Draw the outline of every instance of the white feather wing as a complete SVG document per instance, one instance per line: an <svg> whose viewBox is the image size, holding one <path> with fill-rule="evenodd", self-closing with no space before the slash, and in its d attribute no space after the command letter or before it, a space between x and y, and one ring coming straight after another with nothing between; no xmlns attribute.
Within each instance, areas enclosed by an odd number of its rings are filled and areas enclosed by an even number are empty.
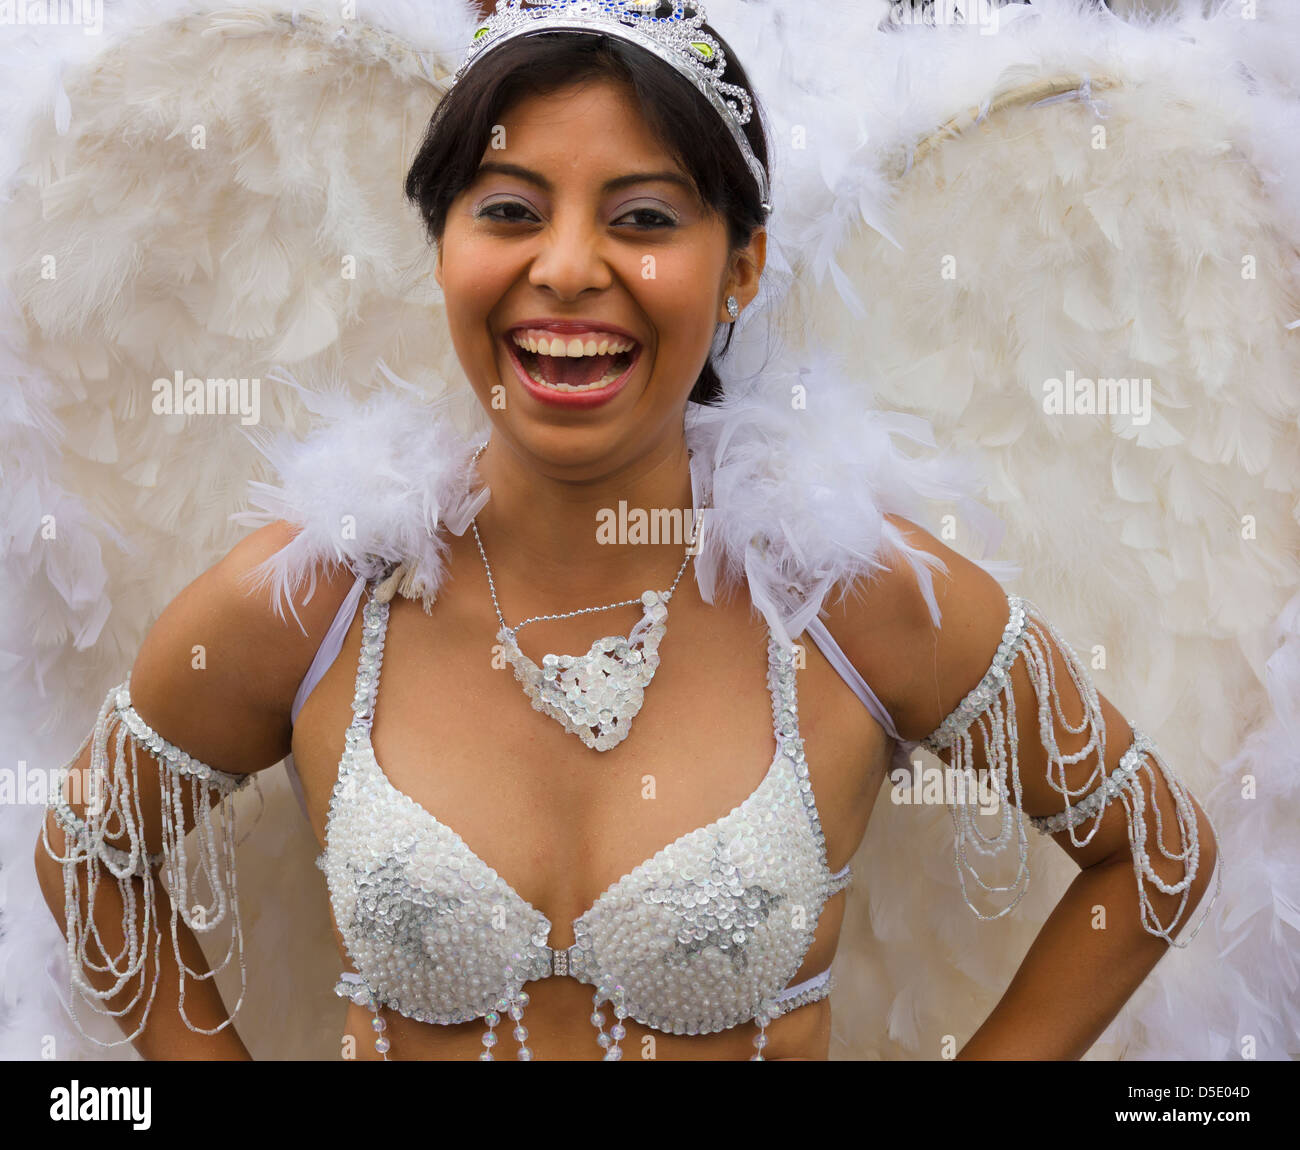
<svg viewBox="0 0 1300 1150"><path fill-rule="evenodd" d="M301 434L311 413L300 392L271 380L273 365L342 380L358 396L369 386L380 358L434 395L461 378L445 329L419 217L401 198L402 180L444 80L459 61L473 25L469 3L444 0L435 19L415 0L366 4L363 19L340 26L336 5L257 3L234 8L216 3L129 3L108 8L102 38L61 29L15 41L3 175L7 192L0 256L6 298L0 312L0 429L6 509L2 572L18 603L0 625L0 675L7 706L0 724L17 759L48 769L67 760L91 725L100 699L128 668L148 626L172 597L248 532L228 517L246 505L249 479L270 475L249 432ZM242 846L240 892L254 949L240 1032L257 1057L337 1057L342 1005L331 992L338 962L314 857L316 845L279 767L263 781L269 808ZM0 1054L40 1058L42 1036L53 1035L56 1057L103 1057L67 1025L58 1003L59 933L35 887L30 861L42 810L6 808L0 827L5 928L0 943ZM155 407L154 380L170 381L180 378L260 380L255 426L239 414L169 414ZM276 1025L286 1013L315 1022L299 1029ZM286 889L317 894L285 899Z"/></svg>
<svg viewBox="0 0 1300 1150"><path fill-rule="evenodd" d="M857 212L862 175L823 189L826 218L846 225L842 241L802 252L810 293L799 316L810 345L873 357L882 373L876 403L930 420L941 443L988 458L994 510L1008 524L1002 552L1024 568L1011 588L1039 602L1091 667L1098 687L1153 738L1216 819L1225 867L1221 904L1192 948L1166 956L1089 1057L1240 1058L1242 1035L1254 1036L1255 1057L1287 1057L1300 1024L1295 957L1300 697L1300 534L1295 517L1300 486L1300 343L1286 325L1299 315L1296 254L1296 101L1277 79L1278 43L1300 49L1300 18L1280 5L1264 6L1254 26L1226 8L1214 21L1188 16L1137 27L1051 0L992 36L973 29L919 30L869 41L859 71L839 75L850 114L819 120L822 148L847 150L888 182L887 227L874 230L883 207ZM1032 886L1014 917L979 923L960 900L946 809L892 808L883 800L858 856L837 972L834 1049L838 1057L940 1058L944 1035L969 1036L994 1004L1075 868L1045 839L1031 846ZM1149 379L1149 407L1137 413L1049 414L1044 397L1048 380ZM908 79L882 102L884 76Z"/></svg>

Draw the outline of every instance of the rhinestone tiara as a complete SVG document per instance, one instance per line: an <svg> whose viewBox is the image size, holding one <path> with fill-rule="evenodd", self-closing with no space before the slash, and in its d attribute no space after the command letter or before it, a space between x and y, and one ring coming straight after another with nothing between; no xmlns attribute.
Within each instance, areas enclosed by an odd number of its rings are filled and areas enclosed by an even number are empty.
<svg viewBox="0 0 1300 1150"><path fill-rule="evenodd" d="M707 18L703 6L690 0L550 0L544 3L527 0L499 0L493 13L478 25L466 56L450 82L449 91L472 65L500 45L518 37L549 32L574 32L616 37L638 45L666 63L691 82L709 102L729 130L759 188L764 215L771 211L768 177L742 129L754 113L753 99L745 88L721 80L726 68L726 56L717 39L701 29Z"/></svg>

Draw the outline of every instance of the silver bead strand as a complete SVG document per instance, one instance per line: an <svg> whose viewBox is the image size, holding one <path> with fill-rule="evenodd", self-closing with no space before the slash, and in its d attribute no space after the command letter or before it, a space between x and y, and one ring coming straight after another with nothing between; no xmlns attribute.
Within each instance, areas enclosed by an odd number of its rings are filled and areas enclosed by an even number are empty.
<svg viewBox="0 0 1300 1150"><path fill-rule="evenodd" d="M633 605L641 605L642 599L638 597L598 607L591 607L565 613L542 615L531 617L511 628L507 626L498 601L493 575L478 531L476 519L470 521L477 546L484 564L492 600L501 628L514 637L523 626L535 621L550 621L567 619ZM660 596L662 602L667 603L671 598L692 556L690 547L669 589ZM698 537L699 521L697 517L692 529L692 546ZM486 442L477 449L473 458L477 461L487 446Z"/></svg>
<svg viewBox="0 0 1300 1150"><path fill-rule="evenodd" d="M603 983L593 995L593 1012L589 1019L598 1031L597 1042L605 1052L604 1061L621 1061L623 1053L619 1043L626 1035L626 1030L622 1022L627 1016L624 987L616 983L611 992L607 984ZM604 1030L605 1015L599 1008L606 1001L610 1001L613 1007L616 1020L607 1034Z"/></svg>
<svg viewBox="0 0 1300 1150"><path fill-rule="evenodd" d="M628 1016L625 1004L624 987L620 984L616 984L614 988L614 1010L616 1021L610 1029L610 1035L614 1040L613 1044L606 1053L604 1060L616 1061L622 1060L623 1052L619 1044L626 1035L626 1030L622 1021Z"/></svg>
<svg viewBox="0 0 1300 1150"><path fill-rule="evenodd" d="M497 1010L492 1014L505 1014L514 1022L513 1035L519 1045L516 1056L519 1061L533 1061L533 1052L526 1044L528 1032L522 1021L524 1008L529 1004L530 997L523 989L524 978L515 975L515 963L523 963L523 956L517 951L512 954L512 961L503 969L507 979L506 993L497 1000ZM489 1022L488 1033L484 1035L484 1045L488 1047L495 1043L496 1036L492 1032L494 1023ZM488 1035L492 1035L492 1044L488 1039Z"/></svg>
<svg viewBox="0 0 1300 1150"><path fill-rule="evenodd" d="M754 1017L753 1021L757 1024L759 1032L754 1037L753 1044L756 1049L755 1055L751 1057L750 1061L762 1061L766 1060L763 1052L769 1041L765 1032L767 1027L777 1012L777 1007L775 1002L769 999L762 1003L759 1011Z"/></svg>
<svg viewBox="0 0 1300 1150"><path fill-rule="evenodd" d="M389 1061L388 1054L390 1043L385 1035L386 1023L380 1014L381 1006L375 993L365 983L358 983L349 996L351 1001L356 1005L369 1008L374 1014L371 1024L373 1030L377 1032L375 1048L385 1061Z"/></svg>
<svg viewBox="0 0 1300 1150"><path fill-rule="evenodd" d="M533 1052L526 1044L528 1030L523 1024L523 1011L529 1001L529 996L520 986L515 990L508 1012L515 1025L512 1033L519 1046L517 1053L517 1059L523 1061L533 1061Z"/></svg>
<svg viewBox="0 0 1300 1150"><path fill-rule="evenodd" d="M493 1061L492 1048L498 1043L498 1038L495 1032L495 1027L500 1023L500 1015L497 1010L489 1010L484 1017L487 1028L482 1038L483 1051L479 1056L480 1061Z"/></svg>
<svg viewBox="0 0 1300 1150"><path fill-rule="evenodd" d="M601 989L592 994L593 1004L593 1010L589 1019L597 1031L597 1043L602 1049L607 1051L613 1039L604 1032L605 1015L600 1009L601 1004L606 1000L606 996Z"/></svg>
<svg viewBox="0 0 1300 1150"><path fill-rule="evenodd" d="M392 1046L386 1034L387 1022L382 1016L380 1005L376 1000L373 1004L374 1016L371 1023L372 1029L376 1032L375 1049L381 1054L384 1061L389 1061L388 1052Z"/></svg>

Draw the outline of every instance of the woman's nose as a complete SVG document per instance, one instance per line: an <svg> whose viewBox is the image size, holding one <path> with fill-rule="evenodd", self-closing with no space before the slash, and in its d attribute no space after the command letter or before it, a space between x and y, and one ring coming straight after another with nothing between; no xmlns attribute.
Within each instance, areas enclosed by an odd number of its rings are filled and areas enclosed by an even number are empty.
<svg viewBox="0 0 1300 1150"><path fill-rule="evenodd" d="M612 274L601 249L598 232L590 224L555 222L543 232L529 270L529 279L532 286L548 288L561 298L577 298L584 290L607 288L612 281Z"/></svg>

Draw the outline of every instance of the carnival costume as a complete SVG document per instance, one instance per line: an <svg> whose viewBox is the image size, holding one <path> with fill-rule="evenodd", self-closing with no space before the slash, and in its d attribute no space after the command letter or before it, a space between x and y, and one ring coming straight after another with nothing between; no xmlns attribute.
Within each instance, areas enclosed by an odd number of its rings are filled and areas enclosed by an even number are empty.
<svg viewBox="0 0 1300 1150"><path fill-rule="evenodd" d="M440 531L464 535L489 496L474 467L489 424L461 384L414 382L417 372L381 364L382 386L369 396L317 381L341 371L319 359L340 337L336 309L344 302L309 275L283 322L251 326L226 285L187 291L187 310L225 338L261 340L276 362L311 361L313 387L278 372L285 412L298 400L319 418L307 435L275 416L276 434L251 433L279 482L252 481L251 507L230 517L242 527L286 519L299 534L261 568L259 588L283 611L307 590L323 564L346 564L355 580L294 700L293 718L334 658L359 604L364 622L350 725L318 862L352 968L332 988L374 1011L376 1051L389 1057L386 1012L441 1025L482 1019L484 1060L501 1057L499 1026L515 1039L514 1057L529 1059L526 984L547 977L572 977L593 987L593 1036L609 1061L621 1058L625 1018L673 1034L704 1034L750 1025L758 1060L776 1016L827 995L838 982L848 1005L862 993L868 967L848 927L840 940L849 975L795 981L827 899L870 876L871 925L884 943L912 955L919 942L900 929L899 904L890 902L870 834L849 866L832 873L798 723L796 643L806 633L895 743L895 786L923 763L921 751L949 756L949 766L970 781L985 762L1000 803L995 834L980 822L971 803L949 802L953 884L977 917L1002 919L1029 891L1029 821L1042 836L1064 832L1083 844L1118 803L1126 816L1144 927L1175 946L1187 946L1214 907L1223 875L1193 914L1183 912L1206 845L1199 838L1190 793L1146 729L1107 732L1087 666L1032 599L1008 593L1002 638L985 673L948 717L923 740L907 740L821 621L829 592L858 581L865 587L886 567L907 567L941 628L934 583L942 565L909 542L885 516L925 520L932 506L951 508L964 550L986 554L1010 524L1024 562L976 561L1009 580L1024 569L1043 577L1031 585L1061 599L1059 555L1039 554L1008 500L1033 503L1026 484L1055 493L1079 481L1058 471L1050 448L1077 464L1099 451L1084 432L1064 431L1037 397L1017 403L980 357L1000 336L955 336L985 305L966 294L998 267L966 273L943 298L945 341L932 345L932 361L911 375L890 357L905 350L892 343L873 370L822 330L838 313L866 317L881 275L898 274L898 252L925 250L913 216L898 210L891 223L881 194L889 177L931 206L959 182L960 150L990 128L1013 136L1026 115L1057 117L1085 137L1097 117L1117 133L1143 128L1137 79L1051 81L1041 74L1062 66L1060 40L1083 27L1117 70L1124 62L1175 52L1172 32L1136 31L1066 4L1018 17L993 44L1003 56L1000 96L879 164L859 163L868 146L859 122L809 70L799 109L781 112L793 140L850 126L851 147L818 143L818 162L764 172L737 128L756 112L749 93L726 81L723 47L699 27L705 15L697 4L583 0L549 5L503 2L493 17L472 22L468 56L435 73L451 81L512 36L583 27L644 47L697 87L726 128L717 145L740 147L773 217L770 276L752 309L772 314L776 302L809 319L777 355L738 330L740 364L727 368L725 394L715 406L688 405L685 429L695 509L708 509L690 570L706 603L741 583L768 626L768 687L772 698L773 762L757 788L724 816L679 838L614 882L574 923L575 944L563 951L550 946L552 924L433 814L392 785L377 761L369 734L377 704L389 605L396 594L435 610L446 558ZM1207 522L1211 513L1195 501L1212 490L1256 493L1260 516L1278 533L1272 551L1216 555L1257 596L1253 603L1223 607L1204 629L1207 642L1225 628L1254 661L1268 664L1271 710L1261 719L1246 751L1214 744L1214 769L1254 772L1272 786L1274 800L1294 797L1295 749L1270 768L1264 762L1294 719L1300 678L1294 503L1300 485L1295 448L1281 428L1294 423L1298 400L1269 383L1297 355L1278 324L1255 343L1268 379L1255 379L1239 424L1211 433L1197 424L1180 428L1178 402L1143 423L1127 412L1103 435L1112 501L1095 508L1106 529L1067 528L1137 554L1125 586L1193 611L1179 589L1218 590L1201 537L1179 525ZM147 881L137 902L132 878L161 867L174 917L201 937L226 931L216 957L239 971L243 1002L246 930L239 903L248 872L235 845L242 797L252 776L227 774L193 758L156 731L131 703L130 676L109 690L90 736L93 767L107 780L106 801L81 818L56 796L51 803L70 845L63 857L70 1002L103 1011L107 999L135 985L139 1001L156 1002L143 973L147 948L172 945ZM672 587L646 589L641 624L627 636L606 636L584 654L514 667L542 721L559 721L597 753L634 736L639 697L652 688ZM1210 395L1242 386L1232 376L1237 344L1194 301L1186 314L1202 327L1176 334L1152 299L1095 279L1087 260L1065 266L1055 310L1043 312L1043 328L1019 333L1020 368L1032 379L1042 371L1053 329L1064 347L1075 332L1129 331L1127 346L1142 363L1174 363L1184 339ZM345 37L294 9L192 17L231 44L281 38L334 60L350 51L359 70L409 84L428 56L404 52L377 27L359 26ZM1022 180L1056 211L1075 197L1091 212L1091 234L1117 249L1136 242L1105 171L1081 194L1083 156L1060 149ZM116 883L127 905L126 944L111 993L95 989L85 973L97 941L77 895ZM781 6L711 4L715 25L745 60L757 92L789 92L746 9L779 18ZM1016 724L1039 729L1048 759L1047 780L1061 795L1060 811L1030 819L1022 815ZM137 746L156 759L165 799L162 853L146 854L133 801ZM829 30L851 20L855 4L802 13L830 75L844 77L854 47ZM106 626L80 571L77 587L51 575L86 647ZM888 1006L888 1035L906 1051L920 1048L916 974ZM955 969L995 984L980 963L995 950L930 945L921 973ZM166 359L167 330L146 332L103 299L118 346ZM27 335L24 365L42 356L67 374L104 379L108 367ZM88 413L77 443L98 463L114 463L112 409ZM24 324L55 336L53 288L20 283ZM798 193L816 177L875 230L855 234L843 212L819 215ZM925 404L941 380L964 394L978 378L984 401L947 393L924 418L903 411L905 393ZM1261 253L1275 312L1291 297L1290 272ZM1255 1004L1267 1037L1296 1006L1272 993ZM1146 790L1163 778L1175 802L1175 826L1146 807ZM1037 714L1016 716L1010 676L1018 666L1028 675ZM159 462L142 456L122 477L147 492L160 484ZM52 666L63 635L36 634L31 669ZM1149 888L1184 897L1172 921L1160 921L1148 899ZM914 355L923 318L886 308ZM407 157L406 103L387 115L397 134L380 139ZM935 449L932 423L957 447L934 456L913 455L895 437ZM971 267L970 236L943 236L955 267ZM177 55L199 48L193 29L161 28ZM899 298L934 298L931 280L898 278ZM1099 765L1084 788L1066 786L1065 767L1090 760ZM938 117L934 92L905 104L917 123ZM988 881L983 859L1015 860L1007 886ZM273 167L246 154L244 179L266 187ZM1286 215L1254 199L1239 228ZM172 268L182 278L212 271L211 251ZM899 49L897 83L925 62L919 50ZM1101 767L1108 740L1131 744L1109 776ZM1172 884L1152 868L1157 852L1184 865ZM22 394L48 400L31 366L14 367L28 386ZM184 833L181 780L194 782L189 841ZM1092 650L1130 634L1087 627ZM851 321L854 349L871 346L860 332L886 319ZM1241 840L1220 826L1220 868ZM1082 725L1070 726L1062 714L1063 699L1084 706ZM340 537L339 516L363 510L354 533ZM1088 741L1081 752L1065 754L1058 744L1066 733ZM991 516L973 495L982 484L1002 514ZM1021 107L1006 94L1029 84L1037 98ZM837 1037L855 1014L836 997ZM450 367L445 345L427 365L436 374ZM797 929L781 908L799 905L808 912ZM1044 515L1043 538L1071 549ZM1236 922L1239 943L1266 925ZM1054 653L1069 669L1068 685L1051 672ZM514 642L498 603L499 641ZM1263 818L1271 839L1287 811ZM28 188L53 179L28 167ZM61 291L104 291L101 279ZM128 73L136 48L117 46ZM1150 667L1151 677L1175 675L1165 662ZM888 394L894 411L880 411L872 397ZM1200 237L1195 214L1177 222ZM1169 1030L1190 1044L1197 1028ZM8 233L6 253L20 246L17 229ZM56 107L62 140L71 121ZM325 215L350 219L330 200ZM1150 730L1167 720L1153 707ZM819 120L818 111L839 108L838 117ZM1038 53L1037 77L1023 58ZM28 266L6 255L6 271Z"/></svg>

